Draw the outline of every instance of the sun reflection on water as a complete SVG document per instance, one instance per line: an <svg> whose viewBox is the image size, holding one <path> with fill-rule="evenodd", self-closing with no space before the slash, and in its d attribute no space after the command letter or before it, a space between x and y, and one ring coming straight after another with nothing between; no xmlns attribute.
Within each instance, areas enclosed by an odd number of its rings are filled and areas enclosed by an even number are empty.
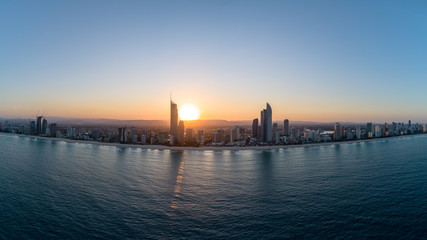
<svg viewBox="0 0 427 240"><path fill-rule="evenodd" d="M172 216L176 216L176 215L173 211L177 209L178 207L178 198L180 197L182 182L183 184L183 177L184 165L184 161L181 161L179 165L179 168L178 173L176 179L175 185L174 187L173 198L171 202L170 209L173 212L169 212L167 215L171 217Z"/></svg>

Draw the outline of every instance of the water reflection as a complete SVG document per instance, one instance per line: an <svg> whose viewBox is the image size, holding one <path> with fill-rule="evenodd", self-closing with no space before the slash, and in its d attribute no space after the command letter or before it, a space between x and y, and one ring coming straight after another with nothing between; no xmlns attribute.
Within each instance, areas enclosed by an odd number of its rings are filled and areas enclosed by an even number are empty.
<svg viewBox="0 0 427 240"><path fill-rule="evenodd" d="M274 192L274 186L273 182L274 180L273 165L272 155L278 153L274 153L270 151L264 151L261 153L261 157L259 163L260 174L258 182L259 182L261 197L267 196L271 196Z"/></svg>
<svg viewBox="0 0 427 240"><path fill-rule="evenodd" d="M171 176L175 176L174 185L172 196L172 200L170 206L169 211L167 214L169 217L176 216L176 215L175 211L179 208L178 203L180 196L182 186L183 182L184 164L183 157L184 152L172 152L170 153L171 157L170 159L171 163Z"/></svg>

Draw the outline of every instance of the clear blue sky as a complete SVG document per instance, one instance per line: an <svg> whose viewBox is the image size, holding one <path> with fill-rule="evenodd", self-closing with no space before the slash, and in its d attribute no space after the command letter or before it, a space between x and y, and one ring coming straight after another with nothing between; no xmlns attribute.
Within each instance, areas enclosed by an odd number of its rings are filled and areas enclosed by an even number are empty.
<svg viewBox="0 0 427 240"><path fill-rule="evenodd" d="M178 104L192 103L201 107L203 119L250 119L257 116L268 100L272 106L274 119L322 121L404 121L409 120L427 122L427 1L419 1L76 1L0 1L0 117L29 117L40 111L46 111L52 116L98 117L126 119L168 119L168 103L170 90Z"/></svg>

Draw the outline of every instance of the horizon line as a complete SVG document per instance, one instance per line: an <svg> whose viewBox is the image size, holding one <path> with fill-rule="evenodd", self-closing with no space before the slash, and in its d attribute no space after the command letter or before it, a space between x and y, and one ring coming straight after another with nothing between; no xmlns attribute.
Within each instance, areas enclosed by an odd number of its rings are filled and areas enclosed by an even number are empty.
<svg viewBox="0 0 427 240"><path fill-rule="evenodd" d="M171 120L166 119L126 119L104 118L79 117L67 117L55 116L51 116L45 119L53 118L57 118L67 120L99 120L122 121L165 121L167 122ZM305 120L295 120L287 119L291 122L315 123L325 123L323 124L332 123L330 124L337 123L358 123L362 124L371 123L388 123L390 122L384 121L353 121L349 120L341 121L327 121ZM253 119L234 120L220 119L199 119L195 120L182 120L185 122L209 121L216 121L237 122L252 122ZM20 117L1 117L0 115L0 119L9 120L30 120L34 118ZM280 120L273 120L273 122L282 122L286 119L282 119ZM414 124L419 123L427 123L427 121L422 121L418 122L414 122ZM404 121L405 123L413 120L409 119ZM391 121L398 123L402 123L402 121Z"/></svg>

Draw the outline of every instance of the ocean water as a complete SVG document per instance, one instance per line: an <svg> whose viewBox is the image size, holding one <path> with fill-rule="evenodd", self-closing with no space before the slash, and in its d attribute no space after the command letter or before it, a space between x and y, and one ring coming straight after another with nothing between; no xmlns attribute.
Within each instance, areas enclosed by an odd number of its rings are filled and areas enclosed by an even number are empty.
<svg viewBox="0 0 427 240"><path fill-rule="evenodd" d="M70 143L0 135L0 239L178 239L182 238L201 239L258 239L262 238L327 239L371 238L394 239L427 239L427 135L422 135L353 144L265 151L191 151L145 150Z"/></svg>

